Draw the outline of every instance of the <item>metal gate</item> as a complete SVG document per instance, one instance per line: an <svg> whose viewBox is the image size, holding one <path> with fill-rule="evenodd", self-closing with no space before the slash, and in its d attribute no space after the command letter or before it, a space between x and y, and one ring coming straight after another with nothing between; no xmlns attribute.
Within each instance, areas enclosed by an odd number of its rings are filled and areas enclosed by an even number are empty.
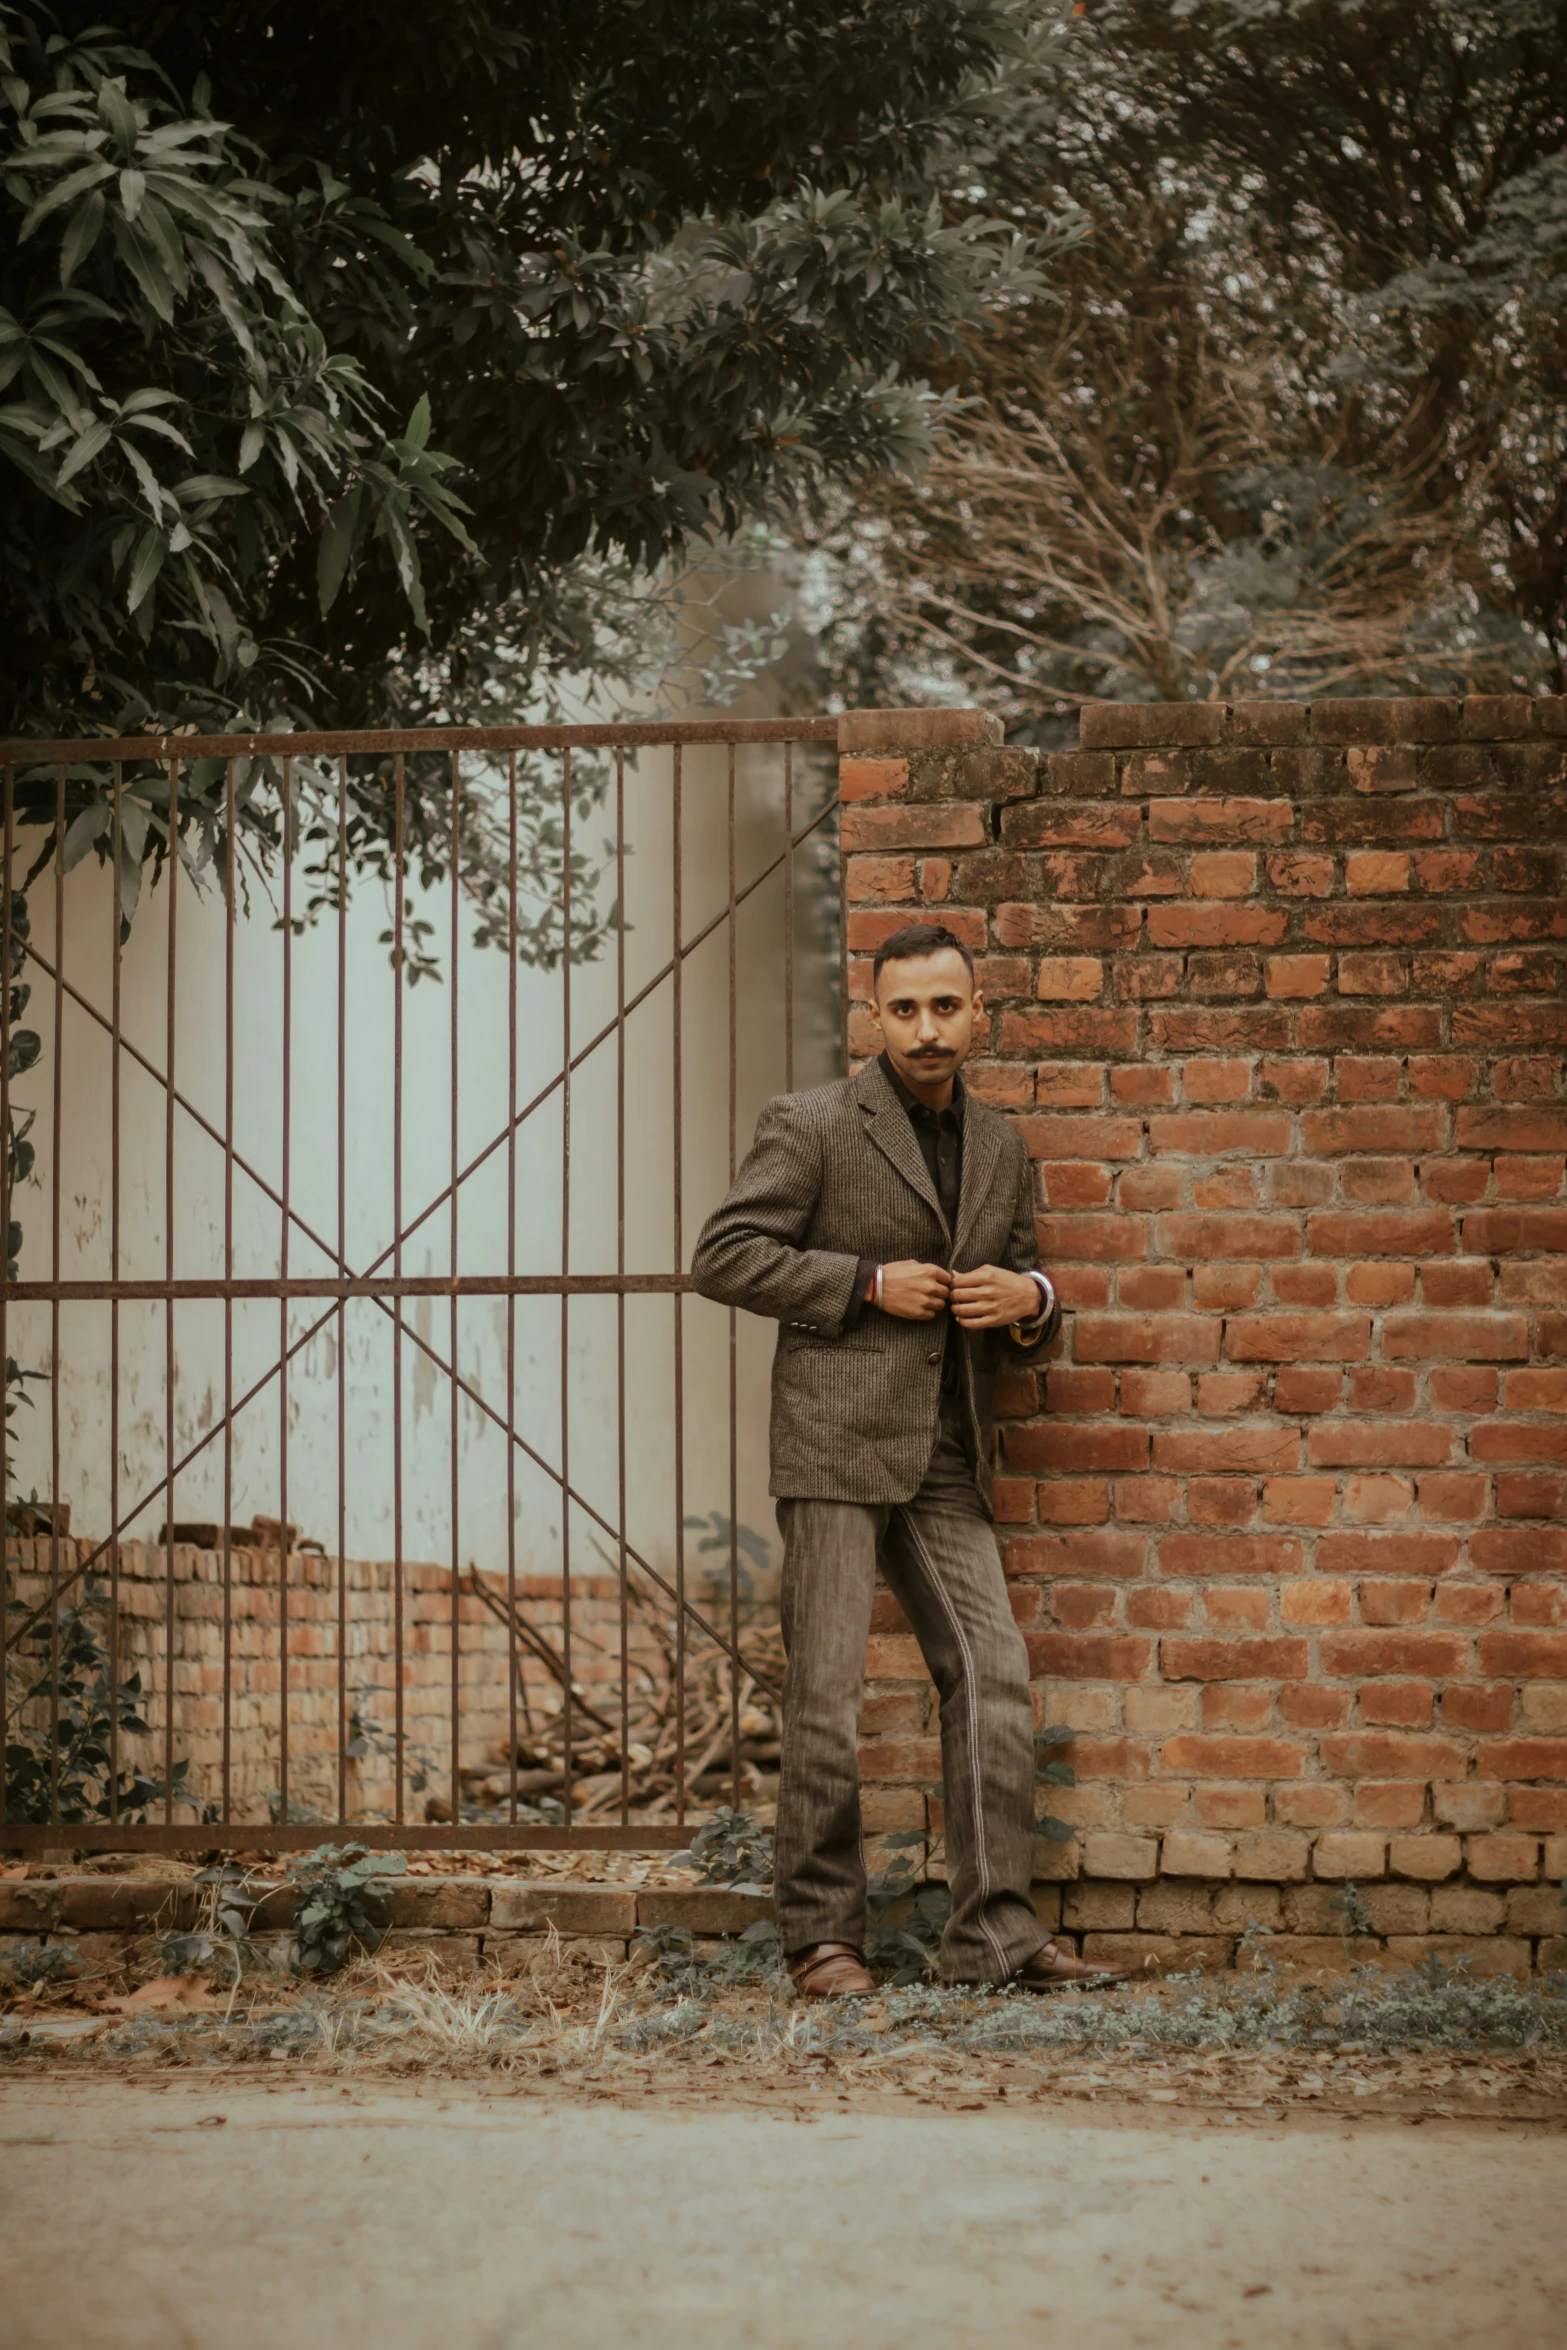
<svg viewBox="0 0 1567 2350"><path fill-rule="evenodd" d="M837 1072L847 1050L834 719L3 744L6 875L0 918L0 1113L18 1276L0 1283L8 1420L3 1843L15 1849L288 1849L339 1836L377 1847L660 1848L689 1842L688 1813L763 1795L776 1751L776 1662L756 1440L764 1332L691 1296L685 1258L767 1094ZM387 794L383 872L365 883L362 813L367 790ZM148 831L177 839L133 911ZM275 853L222 860L249 825Z"/></svg>

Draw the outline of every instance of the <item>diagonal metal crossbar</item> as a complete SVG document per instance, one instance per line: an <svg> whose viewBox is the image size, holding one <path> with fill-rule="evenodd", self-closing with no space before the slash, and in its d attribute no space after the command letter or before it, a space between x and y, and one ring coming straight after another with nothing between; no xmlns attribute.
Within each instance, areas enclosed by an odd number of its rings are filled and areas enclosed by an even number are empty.
<svg viewBox="0 0 1567 2350"><path fill-rule="evenodd" d="M26 816L49 823L54 923L50 953L17 924L8 888L0 918L4 971L33 968L51 992L48 1099L15 1084L12 986L0 1002L0 1134L12 1138L20 1111L49 1118L48 1274L27 1242L17 1279L0 1282L0 1358L28 1308L47 1311L50 1374L45 1563L29 1602L9 1590L0 1636L9 1711L47 1752L47 1814L23 1818L8 1799L6 1840L111 1847L190 1844L193 1811L254 1847L289 1847L336 1828L361 1842L619 1846L684 1841L687 1806L712 1799L701 1782L722 1751L732 1802L742 1800L744 1693L776 1698L776 1677L742 1637L735 1315L728 1315L727 1625L686 1589L684 1158L686 1135L684 970L701 948L727 933L727 1069L703 1100L727 1130L727 1168L734 1173L739 1090L740 910L781 881L781 1082L794 1082L796 857L830 832L838 798L829 780L797 824L796 748L836 740L835 720L375 734L195 737L4 745L6 873L15 874L19 767ZM234 1141L236 891L225 887L223 1121L206 1111L176 1071L180 856L168 855L163 1063L123 1032L121 921L115 892L110 1009L66 971L65 837L84 790L99 789L113 873L126 861L127 796L155 772L168 837L179 837L181 778L207 758L222 761L224 834L237 841L236 768L269 761L281 782L281 1084L277 1181ZM391 1238L358 1266L348 1249L346 1211L348 759L362 754L391 767L394 997ZM392 1340L391 1783L383 1813L349 1800L353 1736L346 1519L345 1308L358 1300L375 1305ZM299 844L292 768L305 757L337 761L336 1232L293 1198L294 870ZM306 1656L289 1619L299 1568L289 1522L290 1371L324 1333L336 1337L337 1511L333 1813L298 1821L290 1774L320 1683L293 1698L290 1668ZM64 1601L107 1564L108 1654L123 1655L127 1534L161 1496L161 1784L123 1772L120 1707L110 1706L109 1757L85 1820L70 1691L61 1677ZM449 1147L446 1180L405 1215L403 1067L410 879L407 759L433 750L448 758ZM404 1542L404 1347L447 1387L450 1466L445 1819L408 1819L425 1768L412 1721L409 1632ZM506 766L508 1113L477 1150L459 1148L464 756ZM236 1424L275 1384L281 1389L276 1439L274 1792L264 1821L246 1801L237 1752L233 1442ZM527 1100L519 1099L519 768L522 753L558 756L559 1065ZM215 1447L222 1448L220 1729L216 1754L203 1758L178 1694L177 1484ZM632 1272L627 1263L627 1020L667 992L670 1002L672 1253L669 1270ZM67 1003L110 1042L109 1272L66 1271L61 1214L68 1129L63 1015ZM627 1298L671 1299L672 1562L667 1569L631 1538L627 1456ZM62 1455L62 1308L108 1307L108 1533L69 1543L60 1498L67 1478L91 1473ZM600 926L615 956L615 1008L581 1041L573 1034L573 940L587 920L571 835L582 793L571 762L582 751L613 752L613 914ZM626 760L667 747L670 950L628 987ZM615 1306L614 1505L604 1506L571 1471L571 1301L597 1297ZM163 1104L163 1273L123 1272L121 1061L150 1080ZM463 1592L504 1630L505 1789L488 1807L466 1801L464 1666ZM121 1505L121 1306L163 1308L163 1462ZM459 1407L505 1441L505 1570L462 1569ZM518 1136L550 1104L561 1124L559 1272L518 1271ZM223 1157L223 1270L177 1272L176 1114ZM724 755L721 905L688 932L683 901L688 842L682 761L690 749ZM517 1550L517 1463L536 1469L560 1498L558 1630L546 1637L522 1606ZM223 1309L223 1402L183 1451L175 1446L175 1313L197 1303ZM518 1416L516 1303L559 1300L557 1441L536 1442ZM649 1610L667 1671L668 1786L648 1798L633 1717L632 1616ZM599 1156L613 1128L615 1272L574 1271L572 1143ZM466 1188L503 1153L507 1196L505 1263L460 1270L459 1206ZM532 1662L556 1682L557 1799L542 1811L518 1789L552 1773L518 1769ZM782 767L761 792L780 838L742 883L737 858L738 758L766 749ZM504 1306L506 1400L498 1404L460 1363L458 1309L483 1298ZM585 1627L570 1554L573 1512L605 1539L617 1602L607 1641ZM235 1274L235 1177L280 1219L276 1275ZM726 1720L702 1722L701 1759L687 1775L692 1637L724 1665ZM272 1301L280 1312L273 1360L235 1395L234 1309ZM614 1117L573 1133L572 1081L613 1046ZM451 1273L408 1273L403 1251L446 1212ZM11 1704L11 1663L43 1642L49 1669ZM404 1312L407 1302L446 1300L446 1344ZM600 1740L598 1783L577 1794L584 1727ZM308 1246L330 1271L291 1269L290 1237ZM588 1692L577 1669L588 1651L609 1668ZM322 1308L291 1331L294 1300ZM318 1801L322 1756L302 1763Z"/></svg>

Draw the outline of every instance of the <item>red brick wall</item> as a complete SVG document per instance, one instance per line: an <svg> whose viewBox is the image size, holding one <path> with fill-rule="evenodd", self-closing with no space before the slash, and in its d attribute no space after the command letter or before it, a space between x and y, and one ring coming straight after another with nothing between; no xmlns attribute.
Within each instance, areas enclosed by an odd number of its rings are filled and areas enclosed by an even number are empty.
<svg viewBox="0 0 1567 2350"><path fill-rule="evenodd" d="M1044 1863L1068 1879L1067 1919L1085 1930L1232 1934L1247 1914L1311 1937L1333 1880L1376 1886L1384 1938L1502 1936L1516 1964L1567 1924L1545 1877L1567 1871L1567 999L1567 701L1475 699L1090 707L1077 751L1040 755L992 746L989 721L953 712L900 739L894 718L851 720L842 768L852 995L863 1002L875 943L918 910L949 921L979 956L988 1018L970 1082L1018 1119L1037 1171L1040 1247L1071 1311L1048 1369L1007 1383L998 1493L1015 1608L1029 1642L1042 1716L1077 1726L1076 1843ZM865 1758L876 1826L909 1825L938 1769L933 1702L913 1644L887 1604L870 1658ZM875 1049L861 1010L853 1015L854 1050Z"/></svg>
<svg viewBox="0 0 1567 2350"><path fill-rule="evenodd" d="M166 1555L162 1547L137 1541L120 1546L118 1665L122 1673L139 1672L151 1738L124 1740L123 1764L161 1775L166 1693L172 1684L176 1758L188 1761L187 1788L199 1802L221 1801L224 1658L223 1554L180 1544L174 1551L174 1658L169 1670L166 1630ZM279 1596L277 1551L236 1546L231 1552L230 1785L234 1820L263 1823L280 1774ZM337 1560L312 1549L289 1554L290 1798L330 1818L336 1810L338 1733ZM408 1817L424 1818L429 1797L450 1793L451 1570L404 1562L404 1728L409 1772L431 1765L427 1793L407 1793ZM503 1782L509 1723L509 1643L504 1625L473 1591L459 1592L461 1763L477 1767L493 1761ZM362 1707L387 1745L396 1719L395 1571L390 1561L347 1563L348 1704ZM572 1578L573 1676L601 1704L619 1702L619 1592L613 1575ZM349 1817L390 1817L395 1797L393 1766L384 1751L350 1762L347 1781ZM49 1541L11 1539L6 1551L16 1599L29 1609L47 1605L52 1573ZM563 1590L559 1577L518 1575L515 1590L529 1623L559 1645ZM520 1682L537 1721L559 1709L559 1691L545 1668L524 1651L519 1658ZM629 1625L632 1664L654 1666L659 1658L641 1616ZM97 1544L63 1540L58 1573L67 1580ZM47 1707L35 1703L22 1725L36 1734L47 1728ZM478 1577L502 1601L505 1576ZM107 1559L94 1571L107 1591Z"/></svg>

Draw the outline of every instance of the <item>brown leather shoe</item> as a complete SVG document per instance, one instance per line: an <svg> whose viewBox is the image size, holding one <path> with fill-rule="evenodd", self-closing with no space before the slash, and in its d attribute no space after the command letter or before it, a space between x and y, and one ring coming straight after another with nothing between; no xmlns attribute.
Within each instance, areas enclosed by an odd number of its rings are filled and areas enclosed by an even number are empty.
<svg viewBox="0 0 1567 2350"><path fill-rule="evenodd" d="M1012 1982L1029 1991L1045 1992L1073 1984L1114 1984L1128 1980L1131 1970L1123 1966L1078 1958L1067 1946L1053 1940L1043 1944L1013 1977Z"/></svg>
<svg viewBox="0 0 1567 2350"><path fill-rule="evenodd" d="M804 1949L792 1955L787 1962L788 1972L797 1990L805 1997L817 1999L836 1999L866 1996L873 1992L874 1985L862 1962L859 1952L849 1945L837 1942L824 1942Z"/></svg>

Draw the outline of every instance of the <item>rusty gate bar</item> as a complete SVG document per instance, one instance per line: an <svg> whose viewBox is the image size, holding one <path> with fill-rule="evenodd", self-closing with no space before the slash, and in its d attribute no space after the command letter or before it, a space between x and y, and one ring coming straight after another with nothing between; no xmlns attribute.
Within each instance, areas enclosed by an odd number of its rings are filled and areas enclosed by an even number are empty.
<svg viewBox="0 0 1567 2350"><path fill-rule="evenodd" d="M233 1477L233 1297L224 1294L224 1389L222 1519L224 1657L221 1702L222 1721L221 1818L225 1823L232 1818L232 1520ZM235 901L232 846L235 826L234 760L225 762L225 837L230 881L224 892L225 1011L224 1018L224 1279L231 1282L234 1268L234 1079ZM111 1509L111 1525L118 1525L117 1509ZM341 1171L339 1167L339 1196L341 1204Z"/></svg>
<svg viewBox="0 0 1567 2350"><path fill-rule="evenodd" d="M4 874L0 900L0 1058L0 1151L4 1154L0 1177L0 1221L5 1227L0 1242L4 1257L0 1273L9 1276L12 1197L12 1139L10 1089L11 1037L11 1005L13 982L12 881L14 862L14 771L8 761L4 773ZM0 1279L0 1379L6 1391L0 1397L0 1475L8 1501L11 1472L9 1279ZM6 1751L9 1740L9 1591L0 1591L0 1710L6 1718L0 1724L0 1820L8 1809ZM8 1536L9 1509L4 1522Z"/></svg>
<svg viewBox="0 0 1567 2350"><path fill-rule="evenodd" d="M346 1441L346 1300L339 1300L336 1327L337 1551L337 1777L339 1818L346 1814L348 1613L346 1527L347 1448ZM337 835L336 1143L337 1263L346 1263L346 1203L347 1125L346 1090L347 888L347 762L341 757L338 762Z"/></svg>
<svg viewBox="0 0 1567 2350"><path fill-rule="evenodd" d="M683 1263L683 961L680 950L683 929L683 746L676 744L672 757L672 1128L673 1262L678 1269ZM684 1691L686 1662L685 1520L684 1503L684 1321L682 1303L678 1295L673 1302L674 1444L674 1533L676 1572L676 1684ZM683 1703L676 1710L676 1825L684 1825L686 1784L685 1711Z"/></svg>
<svg viewBox="0 0 1567 2350"><path fill-rule="evenodd" d="M113 768L113 885L110 891L111 943L111 1276L118 1277L121 1244L120 1213L121 1063L120 1059L121 979L122 800L123 762ZM118 1525L119 1371L120 1304L117 1297L110 1304L110 1529ZM119 1544L117 1534L110 1532L109 1655L118 1658L120 1646ZM110 1707L110 1823L118 1822L120 1773L119 1708ZM224 1814L227 1818L227 1710L224 1717ZM0 1118L0 1133L9 1134L8 1122ZM227 1620L225 1616L225 1655L228 1649ZM225 1314L230 1317L232 1309L226 1302ZM227 1602L227 1576L225 1572L225 1607Z"/></svg>
<svg viewBox="0 0 1567 2350"><path fill-rule="evenodd" d="M562 1618L561 1640L563 1719L562 1766L562 1799L567 1820L571 1815L574 1774L570 1515L569 1300L563 1287L560 1308L560 1399ZM569 748L562 751L562 1020L561 1271L564 1283L570 1271L571 1130L572 1105L571 958L572 886L571 770Z"/></svg>
<svg viewBox="0 0 1567 2350"><path fill-rule="evenodd" d="M448 1312L449 1346L454 1375L459 1363L458 1295L455 1286L459 1270L459 1112L460 844L459 755L454 751L451 758L450 918L449 1041L450 1071L450 1272L453 1285ZM455 1374L449 1383L451 1581L449 1599L450 1642L450 1803L453 1822L461 1820L460 1741L460 1628L459 1619L460 1559L459 1386Z"/></svg>
<svg viewBox="0 0 1567 2350"><path fill-rule="evenodd" d="M174 1082L175 1078L178 875L177 820L178 761L168 761L168 839L167 843L168 909L166 988L167 1014L166 1062L170 1082L165 1093L165 1265L172 1292L165 1302L165 1416L167 1461L165 1563L165 1687L164 1788L165 1824L173 1823L174 1515L175 1472L175 1378L173 1281L175 1268L174 1213ZM57 969L63 969L63 899L57 898L56 951ZM60 1190L58 1117L53 1190L57 1214ZM59 1353L57 1344L51 1362L51 1394L57 1399ZM57 1090L64 1070L57 1022L55 1079ZM57 817L57 852L63 865L63 802ZM56 1478L52 1498L57 1500L59 1490Z"/></svg>
<svg viewBox="0 0 1567 2350"><path fill-rule="evenodd" d="M280 1816L286 1821L290 1807L290 1704L288 1578L288 1425L289 1323L287 1294L279 1300L279 1518L278 1541L279 1591L279 1644ZM287 1280L290 1232L292 1067L292 762L286 758L283 765L282 816L283 944L281 1091L281 1158L280 1275Z"/></svg>
<svg viewBox="0 0 1567 2350"><path fill-rule="evenodd" d="M49 1820L5 1821L0 1846L18 1850L68 1842L81 1849L164 1850L208 1848L215 1840L234 1850L295 1850L346 1833L368 1849L654 1849L684 1843L689 1809L710 1802L728 1738L728 1800L742 1804L742 1689L777 1694L742 1658L739 1316L728 1308L727 1389L727 1529L703 1547L727 1552L727 1608L719 1600L723 1570L715 1566L709 1586L714 1608L693 1604L686 1589L686 1296L692 1290L684 1270L686 1123L689 1114L687 1015L717 1024L710 986L689 998L685 964L722 927L726 955L724 1161L732 1179L739 1154L739 912L767 882L780 874L783 910L781 998L784 1086L795 1083L795 855L836 816L837 792L829 777L822 806L797 830L796 746L837 743L836 718L359 733L82 739L68 743L3 743L5 893L0 935L4 1004L0 1004L0 1135L10 1147L12 1084L12 961L33 965L52 987L49 1279L0 1279L0 1361L14 1348L16 1307L46 1306L51 1350L46 1598L0 1609L0 1670L47 1624ZM67 1592L108 1552L109 1653L118 1679L122 1630L122 1540L161 1494L164 1515L158 1546L162 1556L161 1781L152 1797L163 1817L158 1822L120 1817L123 1766L118 1707L112 1705L106 1817L61 1818L61 1605ZM349 1181L348 759L383 758L392 772L391 1236L366 1267L351 1263L347 1207ZM348 1495L353 1481L348 1433L349 1304L369 1300L391 1324L391 1817L349 1819L349 1659L361 1620L350 1592ZM444 1818L409 1820L410 1678L404 1392L406 1337L417 1361L448 1384L449 1639L449 1792ZM449 1088L445 1182L409 1218L405 1190L410 896L406 758L438 751L446 756L451 801L446 850L449 863L447 1050ZM236 1145L236 762L260 758L281 763L279 1174L274 1182ZM276 1773L273 1816L256 1819L235 1796L235 1426L275 1374L277 1381ZM505 1125L463 1163L460 974L463 943L464 754L504 758L509 889L505 906L507 1056ZM464 1782L479 1773L463 1763L464 1642L462 1404L505 1440L505 1801L487 1818L464 1803ZM334 877L336 940L332 1146L318 1161L303 1122L296 1137L295 859L301 853L302 791L317 792L315 781L300 785L298 761L328 758L335 765L335 822L310 832L312 842L327 832L321 870ZM519 1106L518 753L559 759L561 870L555 912L559 915L560 1065L526 1104ZM181 802L192 761L221 760L225 839L218 866L223 876L221 1126L194 1099L202 1055L179 1049ZM177 1484L214 1441L221 1442L221 1672L211 1681L220 1731L208 1811L203 1817L175 1818L193 1799L179 1787L179 1737L190 1739L191 1696L202 1685L198 1667L181 1652L175 1552L190 1537L179 1532ZM559 1826L538 1816L520 1819L518 1779L521 1733L534 1737L521 1643L525 1634L536 1672L538 1635L527 1625L520 1608L518 1455L544 1475L560 1499ZM108 1036L109 1089L108 1277L67 1277L62 1250L65 1008L66 1001ZM673 1269L667 1273L628 1271L628 1018L668 982ZM162 983L165 991L164 1069L123 1033L121 896L127 857L123 798L127 766L157 767L166 796L160 855L168 884ZM627 1298L669 1296L672 1338L672 1573L667 1577L630 1536ZM109 1532L101 1542L71 1544L76 1563L62 1574L62 1488L70 1483L62 1452L63 1307L102 1305L109 1313ZM573 869L577 751L613 752L613 1014L580 1044L575 1019L573 940L579 918ZM111 769L110 1012L92 1002L89 982L66 972L65 843L68 769ZM634 992L627 993L626 751L666 746L670 752L670 952ZM322 1331L331 1329L336 1558L315 1588L301 1578L290 1524L292 1376L303 1377L300 1357ZM633 1812L631 1682L631 1569L670 1603L672 1777L648 1818ZM163 1213L162 1277L149 1277L133 1260L127 1273L122 1219L122 1053L161 1094ZM122 1503L120 1385L125 1368L120 1309L128 1303L162 1310L162 1475L126 1509ZM49 957L13 928L12 878L15 854L17 770L53 766L53 940ZM518 1272L519 1138L525 1125L559 1090L561 1189L559 1272ZM593 1462L582 1489L574 1483L571 1395L578 1350L602 1342L572 1312L572 1299L613 1298L613 1402L605 1391L602 1464L612 1467L612 1516L593 1498ZM725 752L721 907L686 936L685 751L710 745ZM573 1079L607 1043L613 1052L613 1273L576 1271L585 1242L574 1238L573 1167L604 1166L603 1141L591 1128L596 1090L578 1094ZM518 1425L518 1298L558 1299L559 1443L557 1469ZM177 1111L222 1153L221 1276L182 1269L178 1189L188 1160L178 1147ZM222 1306L222 1411L214 1426L202 1419L184 1454L179 1453L176 1395L185 1384L176 1347L176 1309L183 1302ZM779 745L782 754L782 848L742 882L738 855L737 752L742 745ZM469 1271L464 1266L463 1188L504 1148L505 1268ZM587 1615L586 1627L604 1626L598 1640L575 1622L573 1509L581 1511L614 1547L600 1553L613 1566L614 1632L605 1617ZM463 1302L503 1299L505 1408L500 1411L484 1394L481 1362L460 1341ZM235 1174L242 1175L278 1217L275 1277L238 1271ZM294 1732L329 1702L334 1724L318 1736L329 1740L336 1819L299 1811L292 1793L308 1792L322 1755L297 1780ZM275 1357L237 1398L235 1304L274 1302L278 1324ZM698 1749L688 1747L689 1638L713 1642L722 1729L709 1727ZM578 1647L615 1659L619 1718L613 1725L579 1690ZM314 1625L335 1618L335 1657L330 1679L314 1666L302 1666L296 1697L291 1674L296 1630L291 1567L299 1589L298 1634L307 1659ZM408 1242L445 1208L446 1274L406 1270ZM583 1724L616 1733L604 1752L618 1763L618 1790L600 1780L584 1796L591 1816L579 1824L576 1780L602 1749ZM335 1213L319 1218L302 1174L296 1201L295 1157L335 1173ZM405 1316L405 1301L447 1299L445 1353ZM265 1628L270 1548L257 1553L254 1623ZM846 1033L844 900L840 873L838 938L840 1034ZM290 1324L295 1298L321 1308L297 1330ZM255 1677L244 1715L252 1739L259 1734ZM716 813L701 790L708 839L717 843ZM291 1261L295 1237L308 1242L305 1271ZM325 1492L305 1504L318 1518L326 1512ZM591 927L600 920L595 907L580 916ZM613 1416L613 1462L609 1464L609 1417ZM421 1600L420 1626L433 1622ZM414 1559L440 1557L421 1546ZM420 1690L427 1697L433 1685L427 1673Z"/></svg>
<svg viewBox="0 0 1567 2350"><path fill-rule="evenodd" d="M517 1653L516 1522L516 1294L508 1293L506 1305L507 1463L507 1554L508 1818L513 1825L517 1819L518 1704L520 1664ZM507 1277L516 1276L516 1122L518 1038L517 995L517 908L516 881L518 838L516 752L508 752L508 829L509 863L508 918L508 1054L507 1203Z"/></svg>
<svg viewBox="0 0 1567 2350"><path fill-rule="evenodd" d="M49 1519L51 1600L50 1785L51 1817L58 1811L60 1655L58 1609L60 1578L58 1509L60 1448L58 1380L51 1379L50 1406L51 1489ZM59 951L63 927L65 766L63 761L56 767L55 852L53 860L57 955L57 974L53 997L54 1066L51 1089L54 1166L58 1169L62 1123L63 953ZM61 1187L57 1177L51 1185L51 1261L53 1282L58 1283L61 1272ZM51 1300L51 1359L57 1364L60 1350L60 1302L57 1296ZM171 941L174 900L171 893Z"/></svg>
<svg viewBox="0 0 1567 2350"><path fill-rule="evenodd" d="M402 1186L403 1112L402 1081L403 1059L405 861L404 857L405 759L400 751L395 764L394 963L393 1256L394 1274L401 1278L403 1241ZM402 1316L395 1317L393 1328L393 1382L392 1389L394 1509L393 1593L394 1597L394 1763L395 1785L394 1821L402 1825L405 1809L405 1720L403 1578Z"/></svg>
<svg viewBox="0 0 1567 2350"><path fill-rule="evenodd" d="M621 1731L620 1751L621 1825L630 1824L629 1716L629 1600L626 1546L627 1510L626 1444L626 1342L624 1278L626 1273L625 1002L625 796L624 747L615 746L616 996L616 1266L618 1286L616 1298L616 1437L620 1659Z"/></svg>
<svg viewBox="0 0 1567 2350"><path fill-rule="evenodd" d="M740 1798L738 1559L738 1464L737 1441L738 1382L738 1316L736 1307L728 1307L729 1505L731 1804L738 1811ZM732 1185L736 1169L736 1129L738 1076L736 892L736 755L733 743L728 746L726 810L727 848L728 1058L727 1120L728 1178Z"/></svg>

